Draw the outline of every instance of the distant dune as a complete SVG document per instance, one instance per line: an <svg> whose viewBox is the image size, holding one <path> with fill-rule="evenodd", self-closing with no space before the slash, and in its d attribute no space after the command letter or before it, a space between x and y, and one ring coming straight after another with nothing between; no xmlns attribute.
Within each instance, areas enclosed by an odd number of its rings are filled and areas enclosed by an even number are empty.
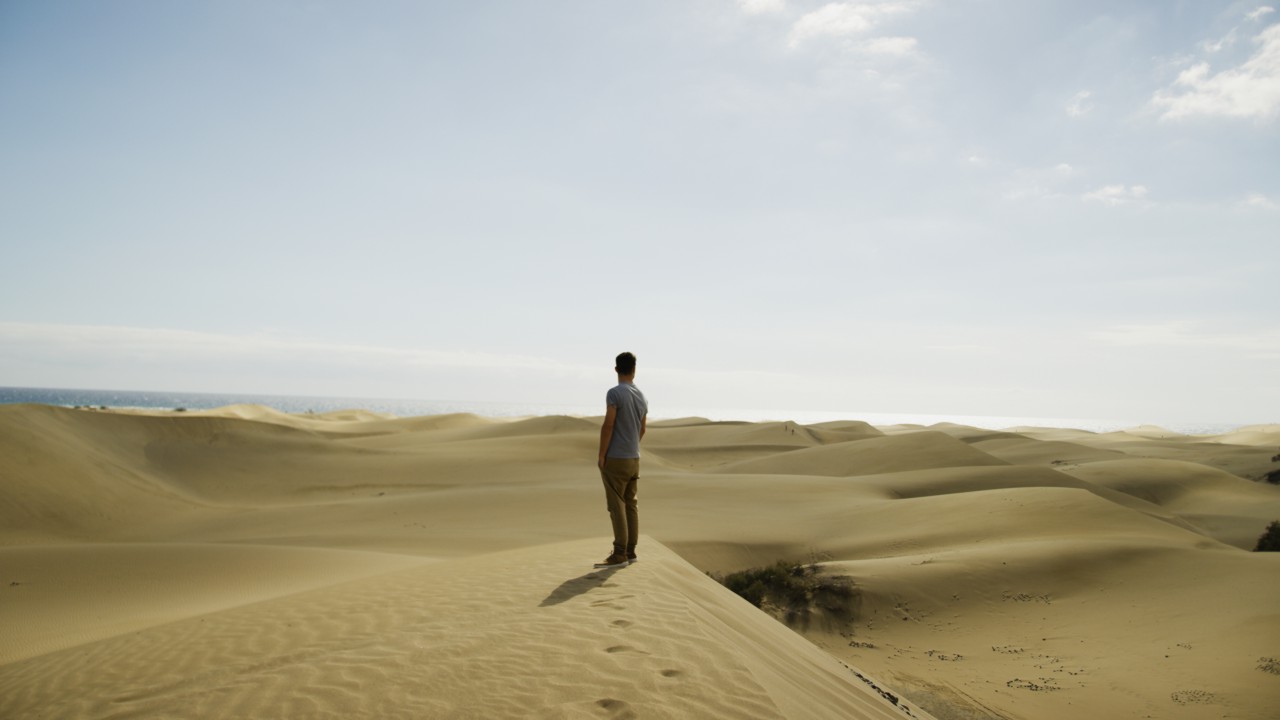
<svg viewBox="0 0 1280 720"><path fill-rule="evenodd" d="M1280 466L1280 426L1256 426L1213 438L1147 428L1104 434L1051 428L875 427L856 421L820 424L714 422L699 418L653 422L644 443L641 562L612 572L591 569L608 552L608 520L594 463L600 418L552 417L496 420L465 414L402 419L358 410L295 416L252 405L189 413L101 412L17 404L0 410L0 717L685 718L1273 718L1280 696L1280 554L1248 552L1270 521L1280 519L1280 488L1257 480ZM789 628L709 578L778 561L809 564L850 580L855 594L847 609L815 608Z"/></svg>

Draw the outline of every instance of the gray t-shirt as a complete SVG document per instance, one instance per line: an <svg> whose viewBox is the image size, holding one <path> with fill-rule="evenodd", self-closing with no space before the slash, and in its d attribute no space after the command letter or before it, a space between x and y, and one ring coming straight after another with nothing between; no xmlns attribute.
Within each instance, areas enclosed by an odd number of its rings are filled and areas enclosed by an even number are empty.
<svg viewBox="0 0 1280 720"><path fill-rule="evenodd" d="M617 407L615 423L609 446L606 453L607 458L640 458L640 430L643 418L647 415L647 402L642 392L634 384L621 383L607 391L606 405Z"/></svg>

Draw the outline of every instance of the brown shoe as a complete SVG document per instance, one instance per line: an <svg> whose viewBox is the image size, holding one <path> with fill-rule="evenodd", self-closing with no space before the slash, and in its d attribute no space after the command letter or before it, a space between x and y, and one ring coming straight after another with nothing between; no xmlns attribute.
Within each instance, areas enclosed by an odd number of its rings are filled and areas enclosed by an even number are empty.
<svg viewBox="0 0 1280 720"><path fill-rule="evenodd" d="M621 567L629 564L628 558L622 553L614 552L602 562L595 563L594 568L602 568Z"/></svg>

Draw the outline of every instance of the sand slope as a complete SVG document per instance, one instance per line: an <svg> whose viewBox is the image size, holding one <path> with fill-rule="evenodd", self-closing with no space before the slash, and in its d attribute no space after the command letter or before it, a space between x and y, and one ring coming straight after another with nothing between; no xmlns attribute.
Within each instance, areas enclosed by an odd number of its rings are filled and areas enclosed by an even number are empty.
<svg viewBox="0 0 1280 720"><path fill-rule="evenodd" d="M5 625L5 641L0 647L0 663L10 662L166 623L405 567L425 564L424 558L352 551L246 545L165 543L161 544L106 543L45 546L14 546L0 548L0 563L10 584L0 616L14 621Z"/></svg>
<svg viewBox="0 0 1280 720"><path fill-rule="evenodd" d="M6 717L99 717L120 714L160 717L575 717L908 718L837 661L762 614L653 541L647 542L644 562L621 570L585 571L583 561L599 544L578 542L423 565L195 617L5 665L0 676L0 714Z"/></svg>
<svg viewBox="0 0 1280 720"><path fill-rule="evenodd" d="M864 423L725 423L693 418L654 422L644 442L642 563L614 573L594 573L589 565L608 551L608 522L594 460L600 419L561 417L496 420L464 415L396 419L361 411L295 416L246 405L199 413L89 412L39 406L0 406L0 663L0 717L907 717L855 676L860 672L903 699L917 717L1071 719L1080 717L1271 718L1280 702L1280 556L1247 552L1269 521L1280 519L1280 488L1255 481L1280 466L1280 427L1259 426L1216 437L1184 436L1153 428L1103 434L1044 428L993 430L956 426L872 428ZM852 581L856 598L842 613L816 610L790 630L705 577L781 560L817 564Z"/></svg>

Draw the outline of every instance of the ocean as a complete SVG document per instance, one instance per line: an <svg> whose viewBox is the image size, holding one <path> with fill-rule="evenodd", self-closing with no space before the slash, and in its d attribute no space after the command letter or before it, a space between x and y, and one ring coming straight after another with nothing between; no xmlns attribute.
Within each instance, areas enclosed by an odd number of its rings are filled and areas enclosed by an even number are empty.
<svg viewBox="0 0 1280 720"><path fill-rule="evenodd" d="M341 410L360 409L403 417L456 413L471 413L482 416L507 418L548 415L596 416L603 415L603 407L580 405L495 403L495 402L273 395L45 388L0 387L0 404L33 403L58 406L158 410L203 410L238 404L264 405L286 413L322 413ZM907 424L927 426L944 422L990 429L1001 429L1021 426L1071 428L1097 432L1108 432L1150 423L1183 434L1209 435L1225 433L1236 429L1241 424L1142 421L1106 419L861 412L758 409L732 409L669 407L658 405L650 416L655 419L697 416L720 421L791 421L808 424L839 420L860 420L879 426Z"/></svg>
<svg viewBox="0 0 1280 720"><path fill-rule="evenodd" d="M531 405L473 402L431 401L406 399L319 397L274 395L75 389L0 387L0 404L35 403L69 407L85 406L127 409L166 410L204 410L239 404L263 405L287 413L323 413L341 410L360 409L406 417L455 413L470 413L490 417L521 417L535 415L600 415L604 410L577 406Z"/></svg>

